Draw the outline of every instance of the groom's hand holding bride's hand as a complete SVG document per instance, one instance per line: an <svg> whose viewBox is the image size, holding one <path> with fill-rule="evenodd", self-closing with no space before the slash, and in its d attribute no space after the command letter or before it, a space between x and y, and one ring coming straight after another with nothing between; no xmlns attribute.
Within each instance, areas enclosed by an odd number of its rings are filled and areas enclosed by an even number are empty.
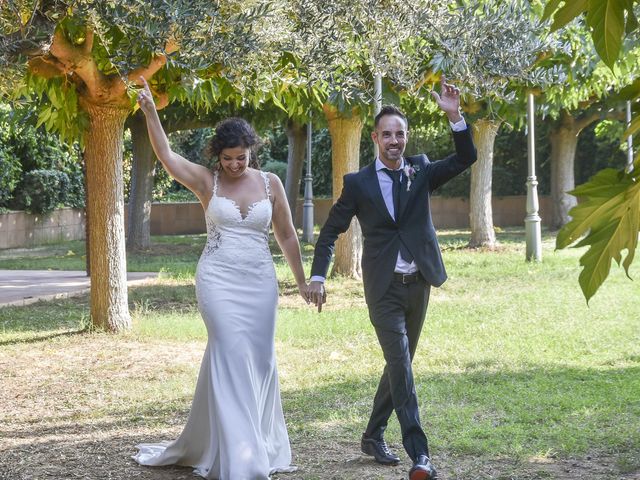
<svg viewBox="0 0 640 480"><path fill-rule="evenodd" d="M309 284L310 299L313 304L317 306L318 312L322 312L322 306L326 301L326 293L323 282L313 281Z"/></svg>
<svg viewBox="0 0 640 480"><path fill-rule="evenodd" d="M309 288L309 285L305 282L301 282L303 283L298 283L298 286L299 292L303 299L305 300L307 304L310 304L311 300L311 296Z"/></svg>

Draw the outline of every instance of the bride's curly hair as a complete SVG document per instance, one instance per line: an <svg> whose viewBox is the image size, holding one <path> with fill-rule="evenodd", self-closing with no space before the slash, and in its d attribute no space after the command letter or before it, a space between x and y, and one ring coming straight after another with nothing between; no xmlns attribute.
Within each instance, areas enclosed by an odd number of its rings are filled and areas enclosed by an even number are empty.
<svg viewBox="0 0 640 480"><path fill-rule="evenodd" d="M220 165L219 156L224 149L229 148L241 147L250 149L250 154L249 167L257 169L260 169L260 162L257 155L259 149L263 143L253 128L246 120L236 117L231 117L220 122L216 125L213 137L211 139L207 148L209 154L215 161L214 168L219 169Z"/></svg>

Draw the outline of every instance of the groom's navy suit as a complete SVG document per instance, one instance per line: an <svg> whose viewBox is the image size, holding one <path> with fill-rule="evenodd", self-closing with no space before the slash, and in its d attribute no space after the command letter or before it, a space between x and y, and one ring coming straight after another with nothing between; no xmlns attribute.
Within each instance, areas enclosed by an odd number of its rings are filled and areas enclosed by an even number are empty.
<svg viewBox="0 0 640 480"><path fill-rule="evenodd" d="M362 268L365 297L371 321L374 326L385 357L386 365L375 397L373 410L365 436L381 439L389 417L395 408L402 429L403 443L410 457L415 460L419 454L428 454L427 439L421 427L411 365L426 312L431 286L439 287L447 278L430 212L430 196L433 191L469 167L477 158L469 127L465 130L453 133L456 153L442 160L430 162L424 154L405 158L405 162L413 166L416 173L407 192L407 178L402 179L399 208L393 219L385 205L375 161L354 174L345 175L342 193L332 208L316 243L311 275L326 277L337 237L348 229L354 215L359 220L364 240L362 260ZM402 241L411 254L419 273L412 276L403 276L394 272Z"/></svg>

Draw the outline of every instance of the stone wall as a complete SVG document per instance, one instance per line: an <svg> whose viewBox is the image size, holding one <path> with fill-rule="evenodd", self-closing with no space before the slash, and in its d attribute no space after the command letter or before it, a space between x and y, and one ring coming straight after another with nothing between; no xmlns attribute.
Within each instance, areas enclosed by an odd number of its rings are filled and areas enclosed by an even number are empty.
<svg viewBox="0 0 640 480"><path fill-rule="evenodd" d="M84 211L67 208L57 210L48 215L33 215L22 212L10 212L6 214L0 214L0 248L26 247L69 240L83 239L85 234L84 219ZM206 227L200 203L157 203L152 205L151 216L151 235L193 234L206 232ZM462 198L431 197L432 217L436 228L458 228L463 229L469 227L469 200ZM493 211L494 225L498 227L523 226L526 213L526 196L508 196L493 198ZM314 200L314 223L320 225L325 222L332 204L332 199L320 199ZM551 197L540 196L539 201L543 225L548 225L551 215ZM295 223L299 227L302 223L303 200L299 199Z"/></svg>
<svg viewBox="0 0 640 480"><path fill-rule="evenodd" d="M85 215L84 210L66 208L62 208L45 215L30 214L20 211L12 211L0 215L0 248L9 248L28 247L43 244L61 242L67 240L83 239L85 235Z"/></svg>

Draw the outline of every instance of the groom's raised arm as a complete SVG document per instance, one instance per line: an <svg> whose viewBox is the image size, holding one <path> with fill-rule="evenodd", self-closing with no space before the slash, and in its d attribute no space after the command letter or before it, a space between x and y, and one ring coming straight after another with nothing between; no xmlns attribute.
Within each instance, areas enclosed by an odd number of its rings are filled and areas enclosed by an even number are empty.
<svg viewBox="0 0 640 480"><path fill-rule="evenodd" d="M440 81L440 94L433 90L431 94L441 110L446 114L452 128L456 152L442 160L427 164L430 192L442 185L462 172L476 161L476 151L473 141L470 127L461 116L460 109L460 90L453 85L446 82L446 77L442 75Z"/></svg>
<svg viewBox="0 0 640 480"><path fill-rule="evenodd" d="M476 149L473 142L471 131L471 126L467 124L466 129L459 131L453 131L453 136L456 152L441 160L435 161L428 164L427 168L429 180L429 188L431 192L461 173L472 165L476 160L477 156Z"/></svg>

